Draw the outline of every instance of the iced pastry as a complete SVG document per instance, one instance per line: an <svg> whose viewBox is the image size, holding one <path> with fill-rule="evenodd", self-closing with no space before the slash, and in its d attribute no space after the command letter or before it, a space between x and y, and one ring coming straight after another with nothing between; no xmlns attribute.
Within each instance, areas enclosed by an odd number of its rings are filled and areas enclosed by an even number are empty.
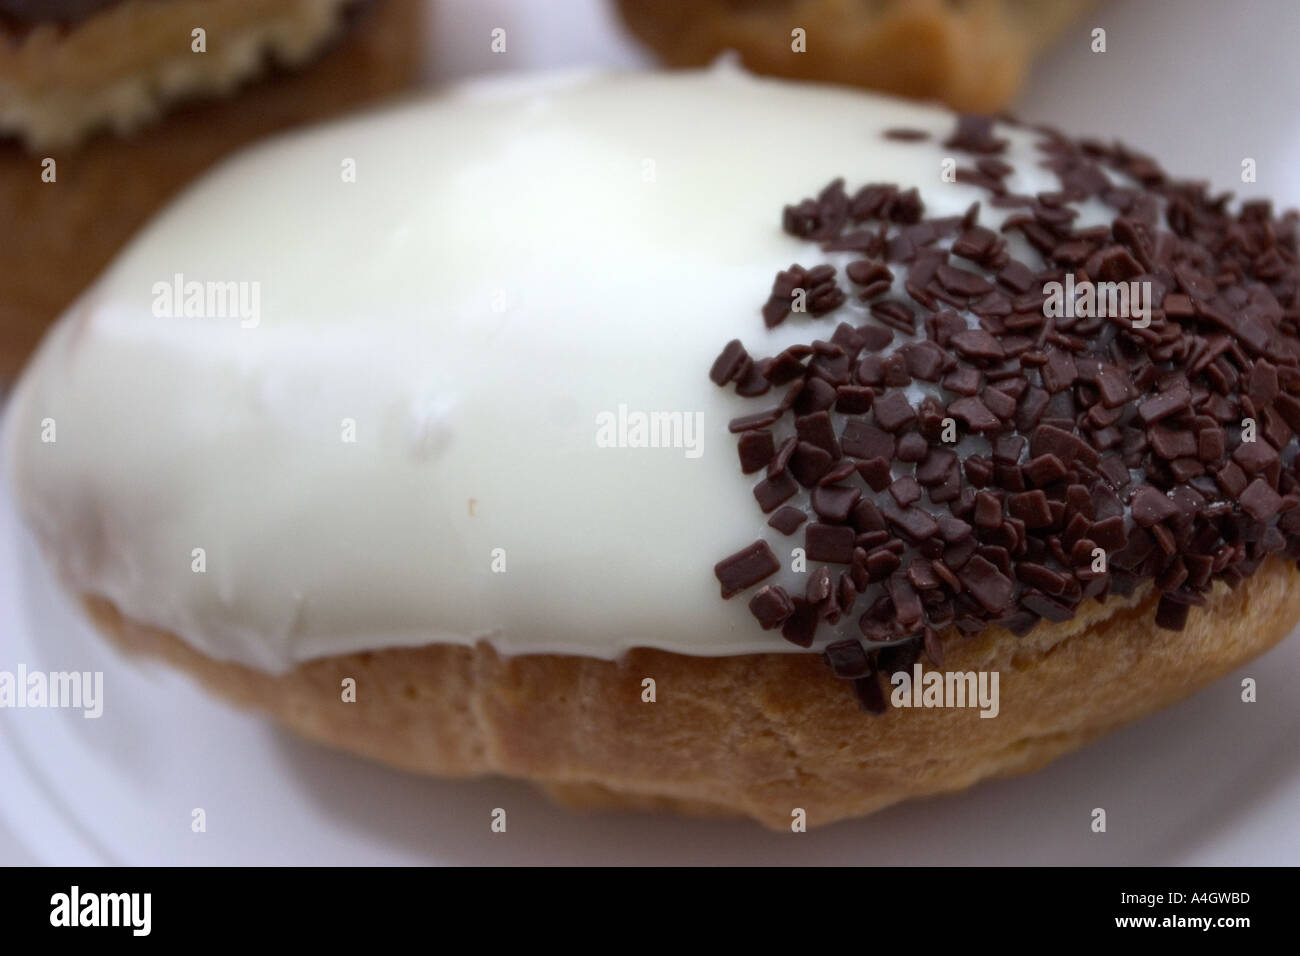
<svg viewBox="0 0 1300 956"><path fill-rule="evenodd" d="M1209 683L1278 641L1300 618L1300 490L1295 455L1300 403L1295 214L1217 196L1122 146L832 87L765 80L728 68L682 73L485 82L266 143L219 166L161 214L60 320L17 388L6 429L8 475L24 517L64 581L127 646L158 654L315 739L424 774L522 776L568 802L746 815L780 828L802 811L812 826L1034 767Z"/></svg>

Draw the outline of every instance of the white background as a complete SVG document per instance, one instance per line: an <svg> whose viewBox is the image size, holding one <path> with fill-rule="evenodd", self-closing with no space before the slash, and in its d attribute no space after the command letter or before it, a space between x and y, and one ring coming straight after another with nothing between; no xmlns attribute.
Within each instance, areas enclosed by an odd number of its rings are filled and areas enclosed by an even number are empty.
<svg viewBox="0 0 1300 956"><path fill-rule="evenodd" d="M952 863L1297 863L1300 775L1295 739L1300 729L1300 642L1296 639L1192 698L1028 778L989 783L963 795L920 802L796 837L763 833L749 824L617 816L578 817L553 808L524 785L500 781L449 783L412 778L314 747L199 694L184 678L152 665L123 662L92 633L52 585L0 497L0 667L102 668L113 696L104 718L88 722L67 711L0 715L0 863L357 862ZM1289 0L1126 0L1100 4L1041 58L1015 110L1025 119L1048 121L1072 133L1114 135L1159 157L1172 172L1200 177L1243 195L1271 195L1283 205L1300 205L1300 72L1294 46L1300 34L1300 5ZM596 0L465 0L433 4L426 81L435 83L486 72L591 63L626 69L650 62L618 29L612 10ZM1259 679L1261 701L1250 708L1237 702L1239 678L1246 673ZM1110 833L1090 835L1087 812L1096 805L1109 809ZM509 831L501 836L488 833L488 812L499 805L509 810ZM509 54L489 54L489 32L499 25L508 29ZM189 833L189 810L199 805L208 812L208 833ZM1089 29L1107 29L1108 52L1090 53ZM1244 157L1257 160L1258 183L1238 182Z"/></svg>

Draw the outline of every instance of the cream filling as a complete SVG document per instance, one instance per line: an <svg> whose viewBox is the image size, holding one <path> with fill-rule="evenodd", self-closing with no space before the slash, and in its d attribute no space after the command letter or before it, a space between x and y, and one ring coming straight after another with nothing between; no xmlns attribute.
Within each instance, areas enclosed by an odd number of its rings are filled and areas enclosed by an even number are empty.
<svg viewBox="0 0 1300 956"><path fill-rule="evenodd" d="M636 645L706 656L800 650L758 627L743 596L721 601L714 563L762 536L787 566L771 580L802 594L807 575L789 570L803 531L785 538L768 527L739 468L729 419L767 406L712 385L706 374L723 343L738 336L755 356L830 334L839 321L867 321L856 301L822 320L796 316L769 332L758 313L778 268L822 261L818 248L781 232L781 209L844 175L850 190L872 181L920 187L929 217L960 214L985 191L941 180L951 113L857 92L759 79L728 68L700 72L481 84L266 143L220 166L159 216L59 323L17 389L7 436L10 477L26 519L72 589L109 597L127 617L173 631L205 653L274 671L314 657L389 646L489 641L503 653L552 652L611 658ZM258 316L156 317L154 307L177 277L258 289ZM689 447L601 447L597 423L612 415L617 440L620 408L701 422ZM1028 134L1007 130L1014 193L1056 188ZM891 143L879 134L896 125L930 130L928 143ZM821 632L822 642L856 632L856 614ZM985 206L981 222L996 227L1001 212Z"/></svg>

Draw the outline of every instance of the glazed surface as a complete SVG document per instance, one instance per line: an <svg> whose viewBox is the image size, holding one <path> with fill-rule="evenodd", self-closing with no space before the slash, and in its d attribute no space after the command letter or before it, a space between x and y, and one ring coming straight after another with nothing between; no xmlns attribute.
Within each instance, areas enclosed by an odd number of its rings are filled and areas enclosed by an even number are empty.
<svg viewBox="0 0 1300 956"><path fill-rule="evenodd" d="M8 426L10 478L29 525L72 588L108 598L130 619L174 632L206 654L277 672L303 660L366 649L489 640L499 652L563 652L610 659L637 645L703 656L802 650L755 626L743 600L720 601L713 563L754 540L757 512L727 424L753 406L707 379L720 344L738 336L756 353L772 354L868 312L854 301L827 319L799 318L767 331L758 313L776 270L808 258L812 245L781 232L781 208L837 177L919 188L929 216L961 215L984 191L940 179L952 113L855 92L756 79L730 70L475 85L249 149L201 181L148 228L59 323L17 391ZM180 275L183 282L256 284L257 315L156 316L157 297ZM674 447L601 447L599 422L618 419L626 413L674 413L701 428ZM1030 194L1054 187L1024 131L998 128L1011 143L1009 189ZM764 531L785 567L774 579L802 588L789 556L802 541ZM928 131L929 142L893 142L880 135L895 126ZM822 635L819 647L853 628L851 621ZM982 222L996 229L1000 211L988 208ZM41 440L50 421L58 440Z"/></svg>

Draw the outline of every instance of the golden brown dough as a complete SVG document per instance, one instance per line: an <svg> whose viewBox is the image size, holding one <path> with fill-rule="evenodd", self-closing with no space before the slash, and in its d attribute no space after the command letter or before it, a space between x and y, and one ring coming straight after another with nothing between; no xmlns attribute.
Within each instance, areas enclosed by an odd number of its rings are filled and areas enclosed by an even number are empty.
<svg viewBox="0 0 1300 956"><path fill-rule="evenodd" d="M635 650L618 663L556 655L501 657L484 644L473 648L443 645L353 654L312 661L281 677L208 658L172 635L125 621L106 600L87 599L94 617L129 649L161 656L228 698L265 711L309 738L408 770L443 776L499 774L533 780L566 805L593 808L626 808L750 816L773 828L789 827L793 808L806 809L809 826L864 815L906 798L961 789L986 778L1030 771L1112 729L1190 694L1272 646L1292 629L1300 615L1300 576L1294 562L1272 557L1234 591L1218 583L1205 607L1193 609L1182 633L1154 627L1154 596L1087 603L1069 623L1041 625L1021 639L998 627L973 637L944 637L945 670L997 670L1000 674L1000 715L981 719L977 709L895 709L878 718L861 712L849 685L834 679L817 655L781 653L706 659L653 650ZM341 702L341 681L357 680L357 703ZM657 681L657 702L641 702L644 677Z"/></svg>
<svg viewBox="0 0 1300 956"><path fill-rule="evenodd" d="M852 84L917 98L942 100L960 111L990 112L1003 108L1017 91L1034 56L1088 5L1088 0L974 0L958 4L943 0L779 0L770 3L747 0L618 0L628 28L669 64L680 67L705 65L724 50L737 50L748 69L777 76ZM806 30L806 52L793 52L791 30Z"/></svg>

